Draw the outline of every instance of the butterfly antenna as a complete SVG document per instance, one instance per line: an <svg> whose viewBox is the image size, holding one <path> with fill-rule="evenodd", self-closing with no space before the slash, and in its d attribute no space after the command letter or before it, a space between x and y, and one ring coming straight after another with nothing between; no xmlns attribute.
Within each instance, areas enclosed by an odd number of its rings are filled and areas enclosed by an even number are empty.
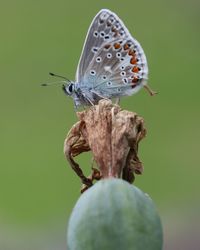
<svg viewBox="0 0 200 250"><path fill-rule="evenodd" d="M49 72L49 75L56 77L57 77L67 80L70 84L71 81L67 78L63 76L58 75L51 72Z"/></svg>
<svg viewBox="0 0 200 250"><path fill-rule="evenodd" d="M55 81L57 82L43 83L42 82L41 86L47 86L58 85L66 83L66 81Z"/></svg>
<svg viewBox="0 0 200 250"><path fill-rule="evenodd" d="M40 85L43 86L49 86L57 84L61 84L66 83L66 80L69 84L71 81L69 79L63 76L58 75L51 72L49 72L49 75L56 77L58 77L64 79L65 81L54 82L48 83L44 83Z"/></svg>

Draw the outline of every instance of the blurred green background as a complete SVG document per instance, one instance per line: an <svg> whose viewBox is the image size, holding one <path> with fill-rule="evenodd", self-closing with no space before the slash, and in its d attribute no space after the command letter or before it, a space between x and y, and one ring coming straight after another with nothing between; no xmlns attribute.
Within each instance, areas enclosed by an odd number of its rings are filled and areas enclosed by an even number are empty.
<svg viewBox="0 0 200 250"><path fill-rule="evenodd" d="M136 95L122 100L121 107L136 112L144 118L149 135L141 142L139 154L145 168L143 176L137 176L135 184L152 197L157 206L163 222L165 242L164 249L199 249L200 242L199 235L200 188L199 145L199 135L200 119L199 114L200 94L200 85L198 77L200 52L199 48L200 40L199 24L200 2L195 0L110 1L64 1L28 0L8 1L2 0L0 11L0 28L1 32L0 61L1 74L0 97L0 153L0 250L62 250L66 249L65 237L67 220L74 205L79 196L80 182L63 157L63 141L71 126L77 121L72 100L64 95L60 87L41 88L40 83L56 80L48 76L49 71L61 74L73 80L87 30L95 14L102 8L109 8L120 16L132 34L142 45L147 56L150 70L150 86L160 93L152 98L143 90ZM86 154L78 158L82 167L89 173L90 155Z"/></svg>

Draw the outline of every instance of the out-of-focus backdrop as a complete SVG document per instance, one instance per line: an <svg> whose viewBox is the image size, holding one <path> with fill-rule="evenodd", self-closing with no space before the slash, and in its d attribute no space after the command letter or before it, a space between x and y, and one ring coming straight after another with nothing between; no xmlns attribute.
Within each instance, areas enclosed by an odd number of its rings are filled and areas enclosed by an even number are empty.
<svg viewBox="0 0 200 250"><path fill-rule="evenodd" d="M199 232L200 190L199 139L200 118L199 114L200 100L200 83L198 74L200 70L200 39L199 24L200 2L196 0L140 1L129 0L125 1L69 1L65 0L51 1L44 0L38 1L28 0L8 1L2 0L0 11L0 28L1 32L0 45L0 156L0 250L66 250L65 238L67 221L74 205L79 196L80 182L63 157L63 141L71 126L77 121L72 100L64 95L60 87L41 88L40 83L57 80L48 76L49 71L61 74L73 80L87 30L95 14L102 8L109 8L120 16L132 34L142 45L147 56L150 70L149 85L160 93L152 98L143 90L136 95L122 100L121 107L136 112L145 119L148 135L141 143L139 155L145 166L144 174L136 178L136 185L151 196L156 204L163 222L165 243L164 250L179 249L184 250L199 249L200 243ZM90 169L90 154L85 154L78 159L87 174Z"/></svg>

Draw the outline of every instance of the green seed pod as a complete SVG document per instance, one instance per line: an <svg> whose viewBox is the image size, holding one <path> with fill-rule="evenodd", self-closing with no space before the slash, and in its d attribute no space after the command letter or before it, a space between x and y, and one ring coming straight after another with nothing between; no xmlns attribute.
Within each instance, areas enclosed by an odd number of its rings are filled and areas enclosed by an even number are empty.
<svg viewBox="0 0 200 250"><path fill-rule="evenodd" d="M67 240L68 250L148 250L162 250L162 228L159 216L151 199L139 189L120 179L106 179L98 182L86 192L82 194L75 206L69 221L67 236Z"/></svg>

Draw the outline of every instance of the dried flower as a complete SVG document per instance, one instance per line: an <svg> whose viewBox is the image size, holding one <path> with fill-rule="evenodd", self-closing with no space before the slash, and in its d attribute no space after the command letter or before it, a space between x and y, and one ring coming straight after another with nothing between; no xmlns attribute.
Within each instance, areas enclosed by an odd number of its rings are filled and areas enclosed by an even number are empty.
<svg viewBox="0 0 200 250"><path fill-rule="evenodd" d="M121 109L118 105L112 104L111 100L101 100L98 105L96 105L85 111L77 113L79 120L70 130L64 143L64 153L71 166L80 178L84 185L81 191L84 191L92 185L93 180L97 180L112 177L121 178L131 183L134 181L134 174L141 174L143 170L143 166L138 157L138 144L142 138L146 135L146 130L144 126L144 120L135 113ZM74 157L82 153L91 150L95 161L97 163L98 169L92 168L92 174L87 178L78 164L74 161Z"/></svg>

